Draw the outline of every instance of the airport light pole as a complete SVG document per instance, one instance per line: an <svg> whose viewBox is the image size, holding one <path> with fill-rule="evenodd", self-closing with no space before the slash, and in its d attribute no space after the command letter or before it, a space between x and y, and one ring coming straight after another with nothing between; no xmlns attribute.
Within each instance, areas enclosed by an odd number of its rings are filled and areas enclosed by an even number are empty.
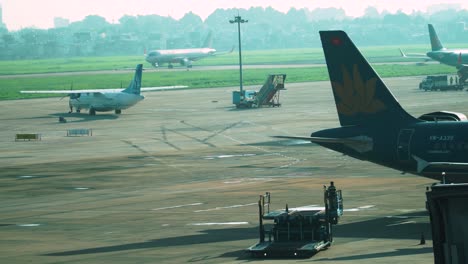
<svg viewBox="0 0 468 264"><path fill-rule="evenodd" d="M234 20L231 20L229 21L231 24L236 23L238 24L238 33L239 51L239 60L240 78L240 93L241 99L244 95L243 90L242 68L242 64L241 45L241 39L240 24L242 23L246 23L249 21L247 20L242 19L240 15L234 17Z"/></svg>

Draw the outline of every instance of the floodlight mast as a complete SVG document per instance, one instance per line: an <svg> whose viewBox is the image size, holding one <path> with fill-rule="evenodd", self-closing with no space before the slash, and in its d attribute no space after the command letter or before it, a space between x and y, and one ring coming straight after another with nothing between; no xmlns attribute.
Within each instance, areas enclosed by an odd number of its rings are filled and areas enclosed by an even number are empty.
<svg viewBox="0 0 468 264"><path fill-rule="evenodd" d="M242 19L240 15L236 16L235 15L234 20L229 21L231 24L236 23L238 24L238 33L239 59L240 78L240 95L242 99L244 96L243 87L242 68L242 64L241 45L241 37L240 24L242 23L246 23L249 21L247 20Z"/></svg>

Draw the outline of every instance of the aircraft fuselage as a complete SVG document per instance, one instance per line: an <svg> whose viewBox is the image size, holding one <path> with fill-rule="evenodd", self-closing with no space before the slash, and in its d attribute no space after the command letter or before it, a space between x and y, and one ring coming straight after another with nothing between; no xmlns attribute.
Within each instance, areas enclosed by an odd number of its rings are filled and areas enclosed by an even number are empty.
<svg viewBox="0 0 468 264"><path fill-rule="evenodd" d="M165 63L178 63L182 65L191 65L191 62L206 57L213 55L217 50L210 48L195 48L193 49L184 49L162 50L155 50L148 53L146 57L146 61L154 65L158 66Z"/></svg>
<svg viewBox="0 0 468 264"><path fill-rule="evenodd" d="M86 93L76 94L72 97L70 97L69 102L71 106L78 110L85 109L92 109L95 111L109 111L126 109L136 104L145 98L141 95L120 92L118 93Z"/></svg>
<svg viewBox="0 0 468 264"><path fill-rule="evenodd" d="M441 50L437 51L431 51L427 52L427 56L431 58L444 64L457 67L461 64L468 64L468 50Z"/></svg>
<svg viewBox="0 0 468 264"><path fill-rule="evenodd" d="M468 177L468 172L466 168L458 168L455 166L450 169L440 169L436 167L429 167L425 168L418 164L418 159L428 162L435 162L468 163L468 122L447 121L433 122L425 122L421 121L405 125L400 127L382 123L380 126L368 126L364 127L356 126L351 126L328 129L312 133L311 137L344 138L363 138L367 140L367 144L317 143L323 146L334 150L358 159L365 160L401 171L440 180L443 178L441 176L444 171L448 181L453 182L460 181L461 178Z"/></svg>

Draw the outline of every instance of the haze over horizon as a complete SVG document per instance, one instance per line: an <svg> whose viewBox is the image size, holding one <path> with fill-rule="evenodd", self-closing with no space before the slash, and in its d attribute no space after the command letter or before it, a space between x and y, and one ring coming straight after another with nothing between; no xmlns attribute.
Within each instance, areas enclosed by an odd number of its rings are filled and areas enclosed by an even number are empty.
<svg viewBox="0 0 468 264"><path fill-rule="evenodd" d="M109 23L117 23L120 18L125 15L135 16L140 15L152 15L169 16L175 19L181 19L186 13L193 12L204 20L218 8L225 9L235 8L246 9L253 7L270 7L285 13L292 8L300 9L306 8L312 11L317 8L343 8L347 16L356 17L362 16L366 8L370 6L374 7L380 12L386 11L392 13L400 11L409 14L416 11L427 12L428 7L439 5L448 5L468 10L468 3L457 0L430 0L411 2L400 0L364 0L357 3L344 0L330 0L325 2L321 1L300 0L288 2L281 0L241 0L236 2L224 0L211 1L205 0L173 0L169 1L139 0L101 0L97 1L91 0L0 0L0 4L3 11L3 21L9 30L19 30L23 28L32 27L45 29L54 27L53 21L55 17L65 18L72 22L83 20L87 15L96 15L104 17Z"/></svg>

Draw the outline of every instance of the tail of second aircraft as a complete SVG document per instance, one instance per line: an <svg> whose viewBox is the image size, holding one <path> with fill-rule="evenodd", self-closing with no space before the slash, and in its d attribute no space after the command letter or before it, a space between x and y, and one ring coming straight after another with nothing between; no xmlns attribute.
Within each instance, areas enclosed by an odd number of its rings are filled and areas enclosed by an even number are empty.
<svg viewBox="0 0 468 264"><path fill-rule="evenodd" d="M141 87L142 73L143 68L143 64L138 64L136 68L134 77L127 88L121 92L140 95L138 94L140 94Z"/></svg>
<svg viewBox="0 0 468 264"><path fill-rule="evenodd" d="M212 46L212 31L210 30L207 35L202 47L203 48L211 48Z"/></svg>
<svg viewBox="0 0 468 264"><path fill-rule="evenodd" d="M430 39L432 51L434 51L443 50L444 48L440 41L438 36L432 24L428 24L428 27Z"/></svg>
<svg viewBox="0 0 468 264"><path fill-rule="evenodd" d="M392 94L378 75L363 56L345 32L341 31L321 31L320 34L333 92L341 126L360 125L366 125L388 123L395 124L417 120L406 112Z"/></svg>

